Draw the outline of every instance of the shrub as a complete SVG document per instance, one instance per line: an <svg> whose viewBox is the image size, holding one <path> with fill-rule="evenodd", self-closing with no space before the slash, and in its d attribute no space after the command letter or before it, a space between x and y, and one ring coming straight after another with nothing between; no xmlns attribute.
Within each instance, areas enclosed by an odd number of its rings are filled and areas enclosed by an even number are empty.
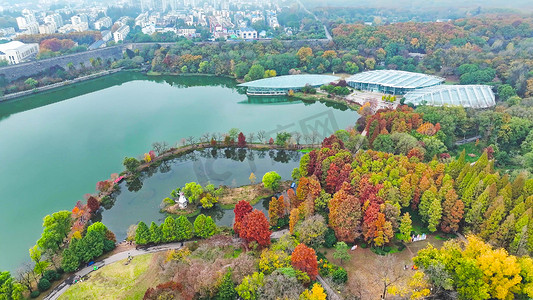
<svg viewBox="0 0 533 300"><path fill-rule="evenodd" d="M43 278L40 279L37 286L39 290L40 291L42 292L48 290L51 286L51 285L50 281L43 277Z"/></svg>
<svg viewBox="0 0 533 300"><path fill-rule="evenodd" d="M30 295L31 298L36 298L40 296L40 292L37 290L33 291L32 291Z"/></svg>
<svg viewBox="0 0 533 300"><path fill-rule="evenodd" d="M103 249L104 253L106 253L112 251L114 248L115 250L115 242L106 239L105 241L104 239L104 245Z"/></svg>
<svg viewBox="0 0 533 300"><path fill-rule="evenodd" d="M339 284L343 284L347 282L348 277L347 272L344 268L340 267L338 267L340 268L333 272L333 276L332 277L334 282Z"/></svg>
<svg viewBox="0 0 533 300"><path fill-rule="evenodd" d="M56 281L56 280L60 279L61 276L58 274L56 270L46 270L42 276L50 282Z"/></svg>

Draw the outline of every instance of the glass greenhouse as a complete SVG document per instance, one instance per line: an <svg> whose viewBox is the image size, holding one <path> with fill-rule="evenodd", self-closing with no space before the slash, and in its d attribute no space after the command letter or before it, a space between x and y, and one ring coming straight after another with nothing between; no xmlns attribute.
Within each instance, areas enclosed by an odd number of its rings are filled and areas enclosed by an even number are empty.
<svg viewBox="0 0 533 300"><path fill-rule="evenodd" d="M246 87L248 95L288 95L289 90L298 91L307 85L314 87L319 87L339 79L338 77L329 75L304 75L289 75L267 78L244 83L237 86Z"/></svg>
<svg viewBox="0 0 533 300"><path fill-rule="evenodd" d="M347 81L350 86L357 89L395 95L400 94L404 94L410 91L422 88L439 85L445 81L444 78L418 73L393 70L376 70L374 71L369 71L356 74L348 78Z"/></svg>
<svg viewBox="0 0 533 300"><path fill-rule="evenodd" d="M411 103L415 105L425 104L434 106L453 105L476 108L487 108L495 105L495 96L490 86L482 85L441 85L439 86L431 87L413 91L405 94L405 103Z"/></svg>

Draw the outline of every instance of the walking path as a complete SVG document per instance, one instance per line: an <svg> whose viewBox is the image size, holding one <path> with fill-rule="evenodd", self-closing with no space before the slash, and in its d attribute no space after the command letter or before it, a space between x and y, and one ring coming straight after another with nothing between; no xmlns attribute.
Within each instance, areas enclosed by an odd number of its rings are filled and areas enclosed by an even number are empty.
<svg viewBox="0 0 533 300"><path fill-rule="evenodd" d="M473 136L475 137L468 138L461 140L455 142L455 145L462 145L470 142L477 141L475 140L479 139L483 137L480 135L476 135L478 136Z"/></svg>
<svg viewBox="0 0 533 300"><path fill-rule="evenodd" d="M334 291L320 275L319 276L318 274L317 279L325 290L326 290L328 297L328 299L333 300L339 300L343 299L338 295L338 293Z"/></svg>
<svg viewBox="0 0 533 300"><path fill-rule="evenodd" d="M95 266L99 268L116 262L125 259L129 256L134 257L140 255L151 253L155 253L175 249L179 249L182 243L171 243L151 247L144 249L133 249L118 253L111 256L101 261L95 262L95 264L91 266L83 268L72 275L64 281L53 290L43 300L54 300L59 298L72 284L73 278L77 276L82 277L94 271Z"/></svg>

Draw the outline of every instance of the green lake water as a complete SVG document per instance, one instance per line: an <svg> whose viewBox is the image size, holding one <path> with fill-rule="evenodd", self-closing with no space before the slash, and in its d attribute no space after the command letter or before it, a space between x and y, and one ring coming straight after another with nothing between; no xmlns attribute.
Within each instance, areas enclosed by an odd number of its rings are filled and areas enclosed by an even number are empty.
<svg viewBox="0 0 533 300"><path fill-rule="evenodd" d="M111 173L118 173L123 170L122 161L125 156L138 156L149 151L154 141L166 141L172 146L189 136L198 137L205 133L223 133L234 127L246 133L264 130L273 138L278 131L309 133L317 131L322 137L355 124L358 114L342 106L320 103L304 103L300 101L290 101L284 98L249 98L236 89L234 80L228 78L163 76L152 77L131 73L119 73L50 92L0 104L0 229L0 270L14 270L22 262L28 259L28 250L40 236L43 216L59 210L71 210L78 199L82 200L84 194L94 192L97 181L108 178ZM242 161L220 156L215 159L197 151L196 157L170 162L170 172L157 172L143 181L143 188L136 192L131 192L124 186L113 208L103 213L103 221L120 236L129 224L142 220L147 222L161 220L156 205L169 190L189 181L210 181L215 184L244 185L253 167L247 158ZM276 154L267 154L262 158L254 152L258 180L266 171L277 170L288 180L292 168L297 165L297 159L281 162L276 161ZM204 177L198 172L199 160L204 169ZM228 172L232 175L226 178L215 177ZM227 223L224 218L220 217L218 223ZM140 201L150 204L138 206Z"/></svg>

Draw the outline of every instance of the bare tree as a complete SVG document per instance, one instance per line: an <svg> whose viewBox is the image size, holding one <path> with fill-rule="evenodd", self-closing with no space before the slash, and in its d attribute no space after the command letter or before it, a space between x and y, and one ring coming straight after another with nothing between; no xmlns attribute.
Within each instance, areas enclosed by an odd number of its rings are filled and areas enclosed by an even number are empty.
<svg viewBox="0 0 533 300"><path fill-rule="evenodd" d="M153 150L155 151L158 156L167 151L168 151L169 147L169 146L166 142L162 141L164 142L154 142L152 145Z"/></svg>
<svg viewBox="0 0 533 300"><path fill-rule="evenodd" d="M23 285L27 287L31 294L32 290L33 292L32 286L33 282L37 283L36 282L36 276L34 272L34 268L30 262L26 262L22 264L22 266L17 269L16 273L16 277L19 282Z"/></svg>
<svg viewBox="0 0 533 300"><path fill-rule="evenodd" d="M399 263L395 257L391 255L386 255L378 260L375 265L375 269L373 273L378 277L376 282L380 282L381 287L383 288L382 295L382 299L386 299L387 293L387 289L391 286L399 282L410 275L402 269L404 268Z"/></svg>
<svg viewBox="0 0 533 300"><path fill-rule="evenodd" d="M300 143L301 137L302 139L302 134L300 132L296 131L297 132L293 132L292 136L296 142L297 145L301 144Z"/></svg>
<svg viewBox="0 0 533 300"><path fill-rule="evenodd" d="M248 135L248 143L252 144L254 139L254 137L255 137L253 132L250 132Z"/></svg>
<svg viewBox="0 0 533 300"><path fill-rule="evenodd" d="M195 142L195 137L193 136L189 136L187 139L187 141L189 145L193 145Z"/></svg>
<svg viewBox="0 0 533 300"><path fill-rule="evenodd" d="M306 142L306 144L310 144L311 140L311 136L307 134L304 135L304 139Z"/></svg>
<svg viewBox="0 0 533 300"><path fill-rule="evenodd" d="M266 135L266 132L264 130L260 130L257 135L260 143L263 143L265 139Z"/></svg>
<svg viewBox="0 0 533 300"><path fill-rule="evenodd" d="M210 137L211 136L210 133L206 132L208 133L204 133L201 138L202 140L202 142L207 143L209 143Z"/></svg>
<svg viewBox="0 0 533 300"><path fill-rule="evenodd" d="M311 135L311 139L312 145L315 145L319 138L319 134L316 130L312 132Z"/></svg>

